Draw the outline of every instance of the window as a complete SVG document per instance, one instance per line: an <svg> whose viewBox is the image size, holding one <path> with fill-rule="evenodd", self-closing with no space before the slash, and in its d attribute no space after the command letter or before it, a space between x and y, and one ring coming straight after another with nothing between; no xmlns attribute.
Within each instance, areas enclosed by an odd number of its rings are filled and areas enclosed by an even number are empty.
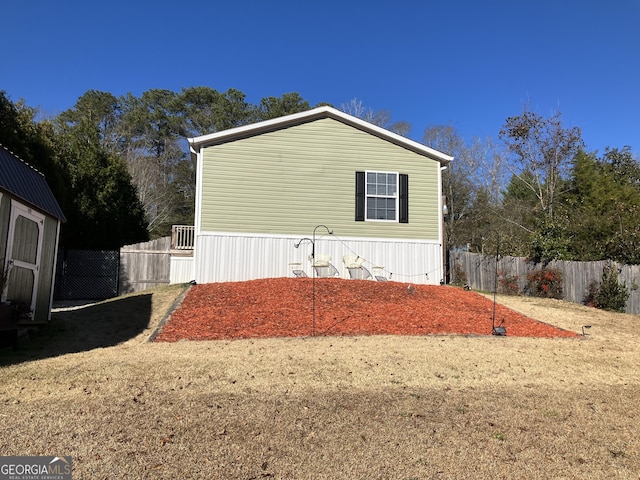
<svg viewBox="0 0 640 480"><path fill-rule="evenodd" d="M397 221L397 179L398 173L366 172L366 220L382 220Z"/></svg>
<svg viewBox="0 0 640 480"><path fill-rule="evenodd" d="M404 223L408 223L408 175L390 172L356 172L356 221L386 221Z"/></svg>

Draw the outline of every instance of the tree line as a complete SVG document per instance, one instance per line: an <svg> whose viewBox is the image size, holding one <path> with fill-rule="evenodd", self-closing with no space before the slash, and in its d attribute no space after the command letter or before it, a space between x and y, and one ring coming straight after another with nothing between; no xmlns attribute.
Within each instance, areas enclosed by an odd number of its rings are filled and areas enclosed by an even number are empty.
<svg viewBox="0 0 640 480"><path fill-rule="evenodd" d="M38 109L26 105L23 100L13 103L4 92L0 91L0 142L45 175L68 220L61 229L61 245L67 248L90 249L115 249L123 245L168 235L173 224L193 224L195 183L195 171L185 138L219 131L310 109L309 103L296 93L288 93L278 97L264 97L257 105L247 102L245 94L235 89L219 92L208 87L192 87L178 92L156 89L146 91L140 96L129 94L117 97L107 92L90 90L81 96L73 107L52 118L40 119Z"/></svg>
<svg viewBox="0 0 640 480"><path fill-rule="evenodd" d="M73 107L52 118L40 119L38 109L26 105L23 100L13 102L0 90L0 143L44 173L68 219L61 232L61 244L68 248L109 249L169 234L172 224L194 224L195 169L185 139L307 110L313 107L296 92L261 99L256 105L248 102L244 93L234 89L220 92L208 87L189 87L178 92L156 89L117 97L107 92L90 90L81 96ZM496 137L465 139L450 125L427 126L421 142L456 158L444 172L443 187L448 211L445 217L446 247L482 253L523 256L542 263L555 259L584 261L610 259L629 264L640 264L640 164L630 147L609 148L603 153L587 151L579 127L564 127L560 111L546 118L525 107L520 114L507 118ZM404 121L394 121L389 110L374 111L355 99L337 107L345 112L405 136L412 126Z"/></svg>
<svg viewBox="0 0 640 480"><path fill-rule="evenodd" d="M606 149L604 153L586 151L579 127L564 127L560 111L546 118L526 108L519 115L507 118L498 135L498 143L492 139L464 141L451 126L438 126L426 128L423 143L456 156L444 173L443 182L448 208L445 223L448 249L461 249L477 253L519 256L543 263L555 260L589 261L612 260L627 264L640 264L640 163L629 146Z"/></svg>

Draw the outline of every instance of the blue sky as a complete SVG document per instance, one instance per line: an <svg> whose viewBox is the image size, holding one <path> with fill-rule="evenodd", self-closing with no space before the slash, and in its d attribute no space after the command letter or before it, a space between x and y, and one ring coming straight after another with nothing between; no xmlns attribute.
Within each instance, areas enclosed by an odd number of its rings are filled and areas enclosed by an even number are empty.
<svg viewBox="0 0 640 480"><path fill-rule="evenodd" d="M438 124L454 125L464 138L496 136L507 117L520 114L525 104L545 117L561 110L565 125L581 127L588 151L630 145L636 154L640 151L640 1L619 0L459 1L289 1L122 1L31 0L26 2L2 0L0 86L14 102L22 98L28 106L40 107L44 115L53 115L72 107L80 95L91 89L121 95L159 88L179 91L183 87L206 85L222 92L233 87L244 92L250 102L295 91L312 104L326 101L337 107L355 97L374 110L389 109L395 121L407 121L413 126L409 137L421 141L425 127Z"/></svg>

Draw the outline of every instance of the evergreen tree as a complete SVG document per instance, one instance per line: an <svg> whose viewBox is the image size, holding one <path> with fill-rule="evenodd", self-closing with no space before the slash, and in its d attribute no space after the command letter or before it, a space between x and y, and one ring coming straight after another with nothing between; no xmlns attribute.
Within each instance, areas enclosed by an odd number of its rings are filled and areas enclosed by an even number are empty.
<svg viewBox="0 0 640 480"><path fill-rule="evenodd" d="M568 228L571 239L571 250L573 258L584 261L604 260L609 259L628 264L640 264L640 189L637 182L638 163L629 152L610 150L600 159L593 153L579 152L575 158L566 203L570 226Z"/></svg>
<svg viewBox="0 0 640 480"><path fill-rule="evenodd" d="M57 119L58 135L63 157L66 161L69 174L69 189L72 193L74 206L65 229L65 246L71 248L98 249L116 249L125 244L143 241L148 239L144 214L135 189L125 165L117 155L107 150L104 145L106 111L95 107L103 104L95 101L98 97L90 93L78 101L74 109L62 113Z"/></svg>
<svg viewBox="0 0 640 480"><path fill-rule="evenodd" d="M60 149L51 123L47 121L35 122L39 110L27 106L21 101L15 104L7 97L5 92L0 91L0 142L16 155L44 174L46 180L63 211L67 216L72 210L73 197L67 188L69 183L68 171L66 163L60 155Z"/></svg>

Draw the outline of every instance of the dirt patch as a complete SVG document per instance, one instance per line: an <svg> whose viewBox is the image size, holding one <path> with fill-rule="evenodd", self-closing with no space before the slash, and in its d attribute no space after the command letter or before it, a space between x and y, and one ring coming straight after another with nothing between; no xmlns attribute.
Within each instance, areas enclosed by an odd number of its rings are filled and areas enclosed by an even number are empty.
<svg viewBox="0 0 640 480"><path fill-rule="evenodd" d="M505 328L509 336L533 337L576 337L577 333L538 321L499 304L494 305L492 300L474 292L448 286L417 285L394 282L379 282L332 279L300 279L277 278L240 282L202 284L192 287L179 307L157 337L156 341L208 340L310 336L401 335L457 334L468 335L492 335L493 325Z"/></svg>

